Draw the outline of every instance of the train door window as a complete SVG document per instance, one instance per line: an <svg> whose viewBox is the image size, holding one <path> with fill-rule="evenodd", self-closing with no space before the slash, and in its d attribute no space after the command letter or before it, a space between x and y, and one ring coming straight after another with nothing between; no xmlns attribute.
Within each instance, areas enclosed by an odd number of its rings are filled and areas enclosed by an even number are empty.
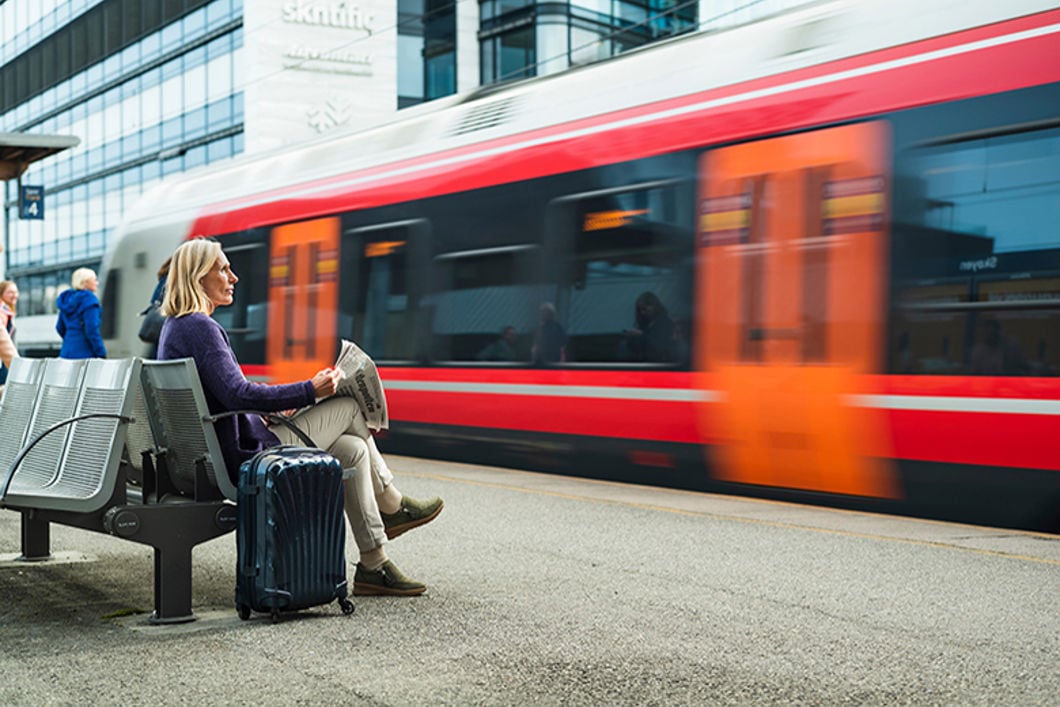
<svg viewBox="0 0 1060 707"><path fill-rule="evenodd" d="M897 155L894 242L895 311L889 367L899 373L966 373L982 375L1060 375L1060 243L1055 226L1060 220L1060 127L1016 132L1006 129L965 139L940 139L911 147Z"/></svg>
<svg viewBox="0 0 1060 707"><path fill-rule="evenodd" d="M344 276L341 284L338 328L339 336L353 340L377 361L406 362L422 360L426 348L420 322L422 299L427 285L423 263L430 232L429 222L422 220L410 220L348 229L343 233L341 267Z"/></svg>
<svg viewBox="0 0 1060 707"><path fill-rule="evenodd" d="M244 365L261 365L266 363L266 340L269 303L268 280L264 275L269 269L269 255L264 233L260 231L250 231L242 233L224 236L219 239L238 279L232 306L217 308L212 315L226 330L238 360Z"/></svg>
<svg viewBox="0 0 1060 707"><path fill-rule="evenodd" d="M549 261L558 263L558 287L555 304L568 338L564 361L572 363L628 365L683 365L688 361L692 292L692 258L694 238L694 187L691 181L666 180L563 197L550 204L546 237L550 244Z"/></svg>
<svg viewBox="0 0 1060 707"><path fill-rule="evenodd" d="M534 276L540 263L540 249L533 245L516 245L443 254L435 257L436 287L432 297L433 321L433 356L437 361L512 363L529 361L536 309L541 302L542 292L534 282Z"/></svg>

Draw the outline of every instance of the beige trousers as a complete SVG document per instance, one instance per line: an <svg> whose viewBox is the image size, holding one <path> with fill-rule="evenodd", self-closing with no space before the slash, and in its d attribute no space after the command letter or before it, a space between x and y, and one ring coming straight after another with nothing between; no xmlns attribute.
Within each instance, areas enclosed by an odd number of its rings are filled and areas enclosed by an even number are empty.
<svg viewBox="0 0 1060 707"><path fill-rule="evenodd" d="M378 502L378 498L393 481L393 476L368 430L364 417L354 399L349 397L332 397L296 415L290 420L319 446L339 459L345 471L344 491L345 511L359 551L364 553L384 545L387 540ZM290 429L280 423L269 427L282 444L305 444Z"/></svg>

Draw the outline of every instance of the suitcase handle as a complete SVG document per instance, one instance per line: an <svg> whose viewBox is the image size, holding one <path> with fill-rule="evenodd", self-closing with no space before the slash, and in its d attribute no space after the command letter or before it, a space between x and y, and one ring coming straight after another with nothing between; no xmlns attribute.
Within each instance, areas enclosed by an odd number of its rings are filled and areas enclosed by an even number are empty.
<svg viewBox="0 0 1060 707"><path fill-rule="evenodd" d="M238 410L234 411L229 411L210 416L207 418L210 422L215 423L221 419L241 414L252 415L258 415L266 418L271 422L279 422L288 428L307 446L313 448L318 448L314 441L305 433L284 416L269 412L254 410Z"/></svg>

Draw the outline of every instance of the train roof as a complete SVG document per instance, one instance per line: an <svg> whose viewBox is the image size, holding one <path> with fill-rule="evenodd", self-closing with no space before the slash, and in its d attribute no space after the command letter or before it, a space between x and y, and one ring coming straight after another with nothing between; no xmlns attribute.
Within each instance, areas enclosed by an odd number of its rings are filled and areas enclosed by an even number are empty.
<svg viewBox="0 0 1060 707"><path fill-rule="evenodd" d="M123 231L155 228L173 222L191 222L189 216L206 207L273 189L313 182L512 135L516 135L798 69L1052 9L1054 4L1040 0L944 0L926 3L915 0L832 0L806 5L733 29L703 30L660 42L602 61L555 74L451 96L399 112L390 122L360 130L329 134L304 143L246 155L166 179L142 197L127 216Z"/></svg>

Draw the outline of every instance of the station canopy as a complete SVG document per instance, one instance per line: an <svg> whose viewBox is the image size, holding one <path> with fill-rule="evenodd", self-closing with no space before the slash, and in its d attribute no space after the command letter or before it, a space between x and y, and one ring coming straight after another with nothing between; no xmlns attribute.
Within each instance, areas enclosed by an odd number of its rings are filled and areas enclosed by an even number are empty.
<svg viewBox="0 0 1060 707"><path fill-rule="evenodd" d="M36 135L32 134L0 132L0 180L18 179L32 163L79 144L81 140L75 136L51 135Z"/></svg>

